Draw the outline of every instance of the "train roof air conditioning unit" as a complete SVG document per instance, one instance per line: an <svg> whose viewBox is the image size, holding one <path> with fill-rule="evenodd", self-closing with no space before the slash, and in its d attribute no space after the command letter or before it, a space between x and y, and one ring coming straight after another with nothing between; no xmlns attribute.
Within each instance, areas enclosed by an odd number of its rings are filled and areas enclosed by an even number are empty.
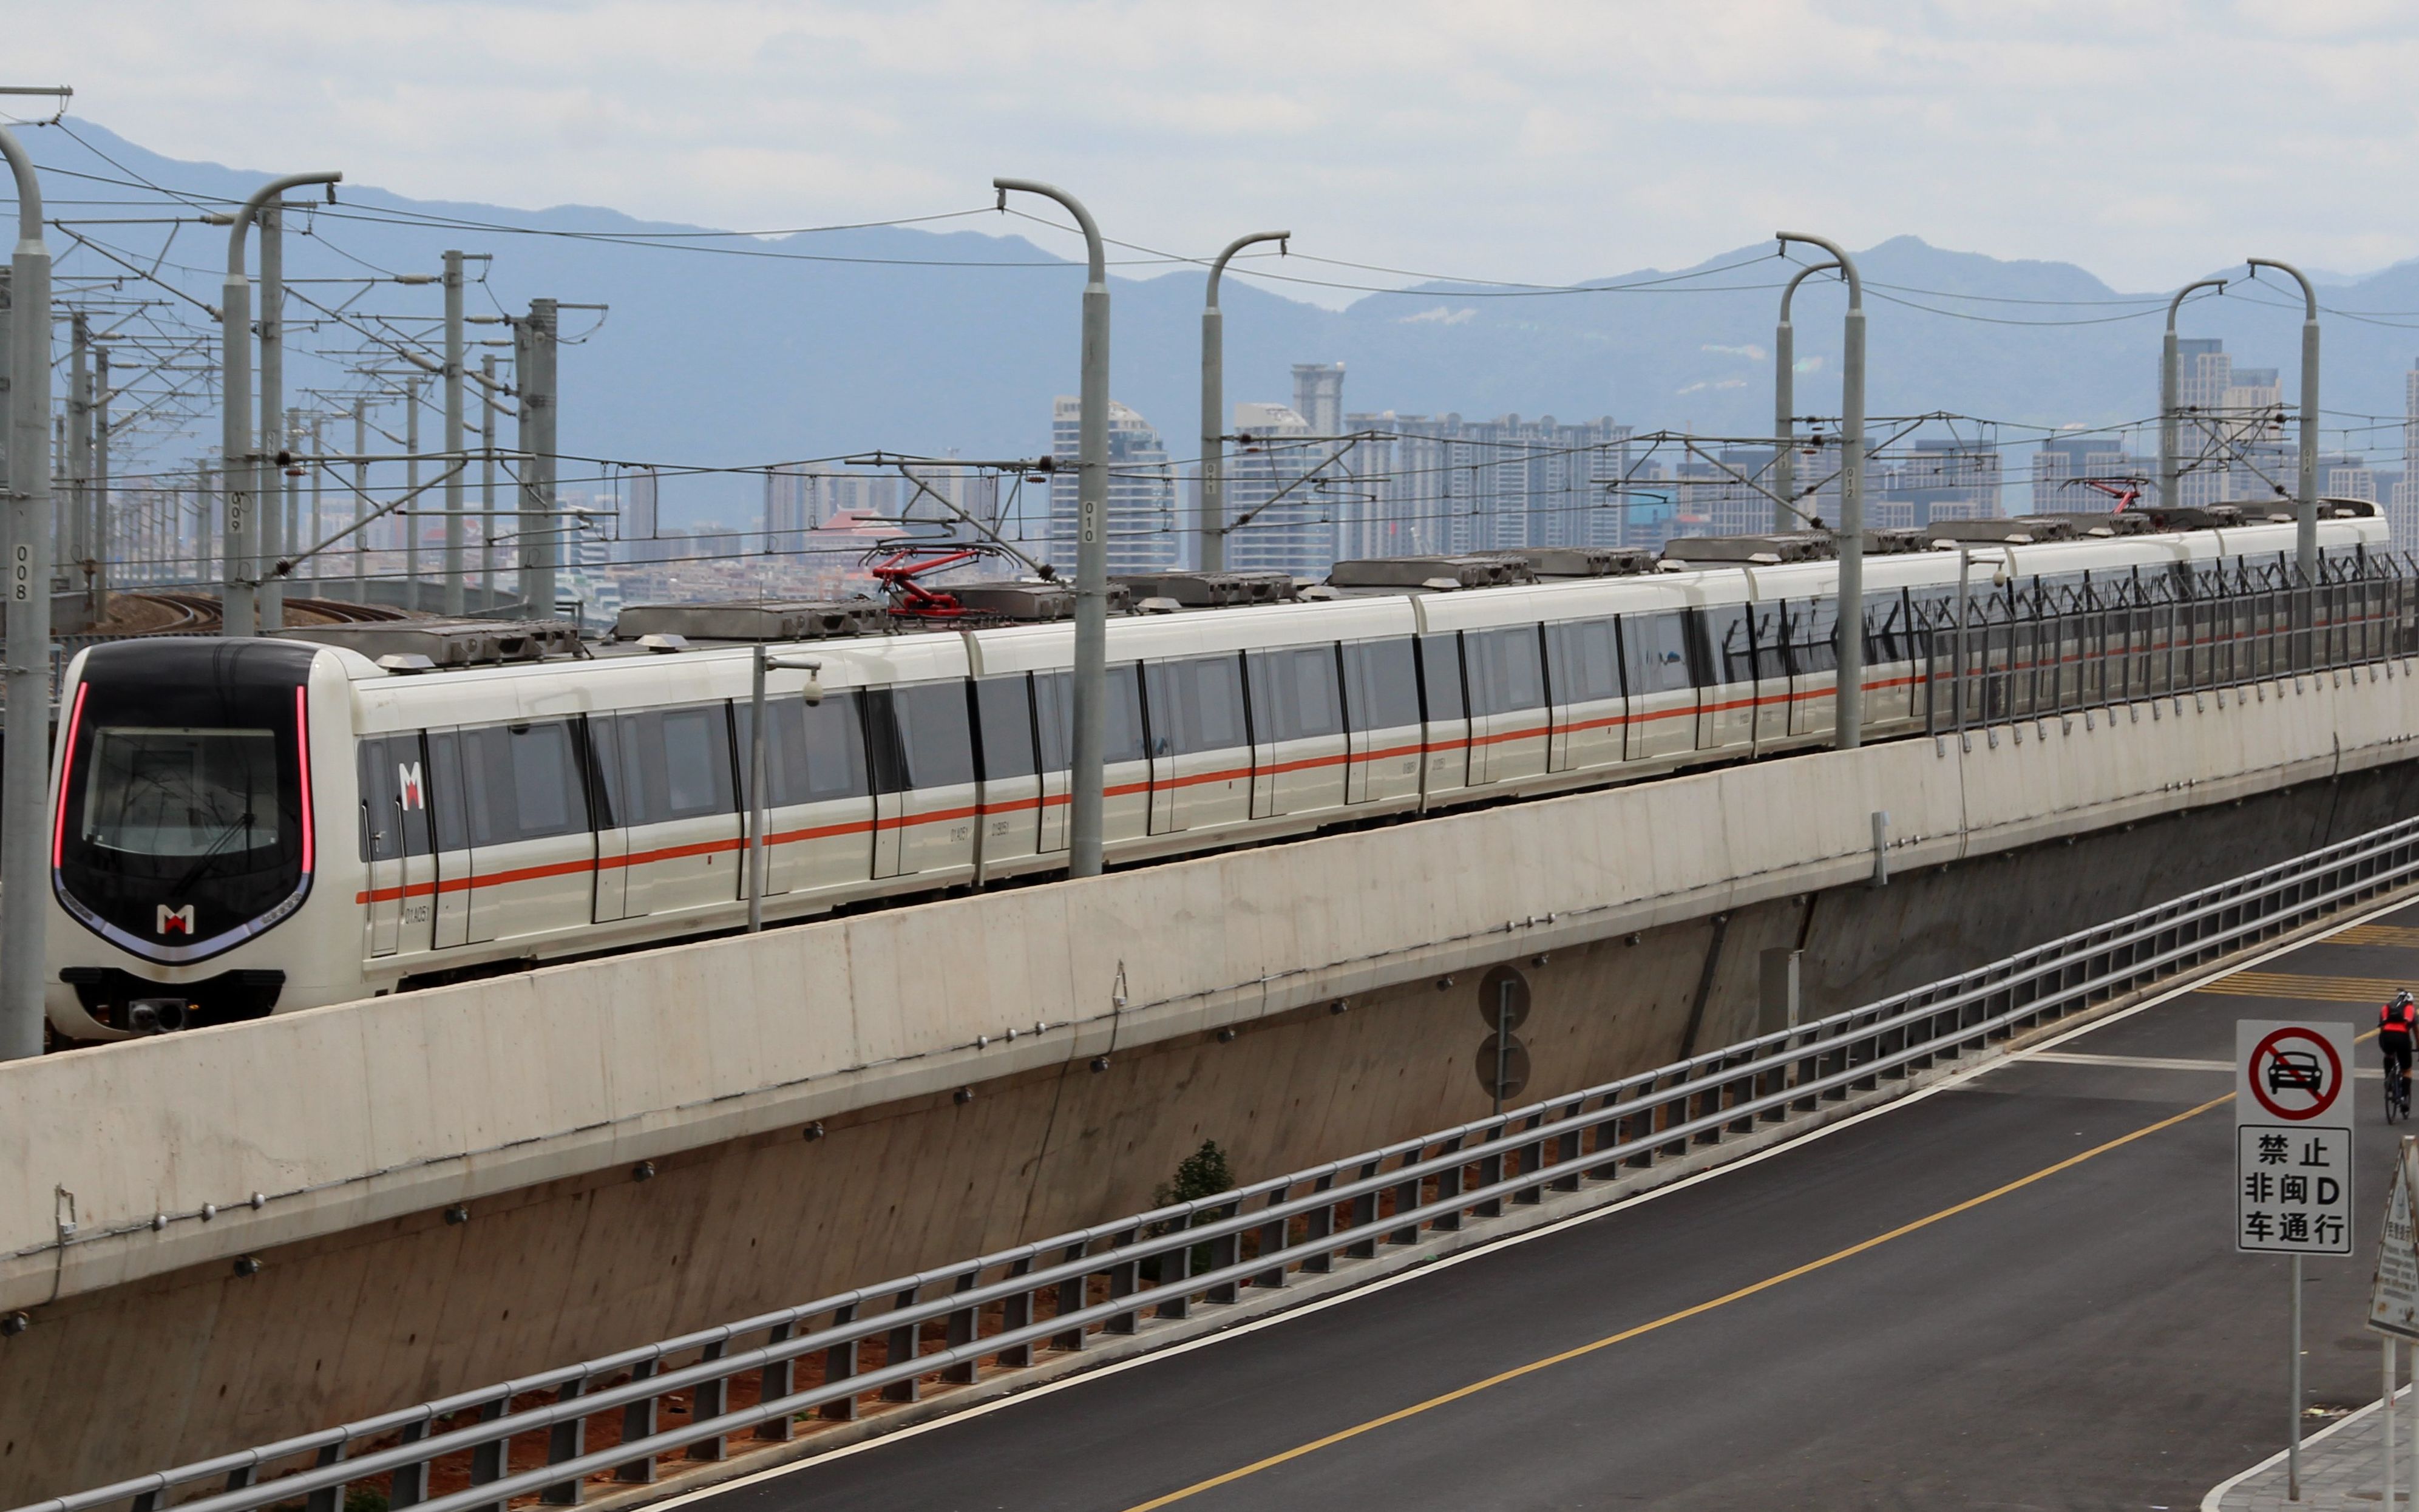
<svg viewBox="0 0 2419 1512"><path fill-rule="evenodd" d="M1335 563L1327 580L1335 588L1425 591L1451 591L1533 583L1538 575L1529 563L1508 554L1469 554L1366 559Z"/></svg>
<svg viewBox="0 0 2419 1512"><path fill-rule="evenodd" d="M1650 573L1655 569L1655 553L1644 548L1577 547L1533 547L1490 553L1526 563L1539 579L1562 579L1632 576Z"/></svg>
<svg viewBox="0 0 2419 1512"><path fill-rule="evenodd" d="M888 606L871 598L830 601L769 601L629 606L620 609L612 634L617 640L637 641L651 636L675 636L688 641L718 640L750 642L806 640L881 634L892 626Z"/></svg>
<svg viewBox="0 0 2419 1512"><path fill-rule="evenodd" d="M270 632L277 638L341 647L377 662L395 657L397 665L414 671L424 670L408 658L424 658L428 671L539 660L548 656L580 655L576 626L570 622L413 619L300 626Z"/></svg>
<svg viewBox="0 0 2419 1512"><path fill-rule="evenodd" d="M1287 572L1192 572L1120 575L1111 580L1129 589L1139 599L1163 598L1187 609L1288 602L1298 598L1296 580Z"/></svg>
<svg viewBox="0 0 2419 1512"><path fill-rule="evenodd" d="M1665 543L1661 552L1665 563L1766 565L1829 560L1837 553L1829 532L1808 531L1729 536L1678 537Z"/></svg>

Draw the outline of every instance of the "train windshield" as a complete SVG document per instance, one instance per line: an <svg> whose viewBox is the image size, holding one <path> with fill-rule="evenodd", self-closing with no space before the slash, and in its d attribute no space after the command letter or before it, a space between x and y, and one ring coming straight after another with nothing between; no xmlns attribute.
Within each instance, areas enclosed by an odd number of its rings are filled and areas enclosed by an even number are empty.
<svg viewBox="0 0 2419 1512"><path fill-rule="evenodd" d="M82 839L89 846L151 856L207 857L228 852L246 853L276 844L278 835L277 734L269 729L149 728L129 726L96 729L82 819Z"/></svg>
<svg viewBox="0 0 2419 1512"><path fill-rule="evenodd" d="M71 702L61 712L69 742L54 845L54 887L63 905L85 925L121 948L163 963L191 963L213 956L276 925L299 907L309 887L312 865L305 685L316 649L293 642L160 638L107 644L92 651Z"/></svg>

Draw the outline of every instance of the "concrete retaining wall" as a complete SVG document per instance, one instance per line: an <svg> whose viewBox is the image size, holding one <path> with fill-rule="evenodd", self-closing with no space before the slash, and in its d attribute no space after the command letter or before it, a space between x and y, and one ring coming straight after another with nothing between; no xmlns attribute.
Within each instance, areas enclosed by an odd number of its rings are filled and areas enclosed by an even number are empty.
<svg viewBox="0 0 2419 1512"><path fill-rule="evenodd" d="M1872 996L2411 811L2411 680L2401 677L2048 728L1964 751L1926 741L1821 755L820 924L0 1068L26 1153L0 1172L7 1305L33 1307L37 1326L0 1346L0 1504L153 1462L213 1452L1133 1210L1201 1138L1217 1138L1244 1174L1282 1169L1483 1112L1472 1059L1484 1032L1469 973L1536 954L1535 1094L1582 1086L1678 1055L1723 913L1697 1046L1735 1039L1752 1019L1757 949L1803 942L1815 1011ZM1873 809L1891 811L1893 886L1867 889ZM183 1391L178 1410L142 1420L112 1406ZM74 1194L76 1233L55 1242L56 1188ZM268 1271L236 1281L224 1261L261 1253ZM447 1226L437 1210L460 1199L472 1221Z"/></svg>

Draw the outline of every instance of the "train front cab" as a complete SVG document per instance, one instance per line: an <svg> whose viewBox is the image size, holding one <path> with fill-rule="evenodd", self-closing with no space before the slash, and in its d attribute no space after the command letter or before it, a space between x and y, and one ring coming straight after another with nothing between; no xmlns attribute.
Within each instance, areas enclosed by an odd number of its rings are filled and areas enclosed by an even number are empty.
<svg viewBox="0 0 2419 1512"><path fill-rule="evenodd" d="M52 876L46 1011L55 1030L75 1041L112 1040L261 1016L285 1001L322 1002L357 995L360 979L353 901L317 830L350 806L347 654L284 641L162 637L104 644L79 655L66 676L50 808Z"/></svg>

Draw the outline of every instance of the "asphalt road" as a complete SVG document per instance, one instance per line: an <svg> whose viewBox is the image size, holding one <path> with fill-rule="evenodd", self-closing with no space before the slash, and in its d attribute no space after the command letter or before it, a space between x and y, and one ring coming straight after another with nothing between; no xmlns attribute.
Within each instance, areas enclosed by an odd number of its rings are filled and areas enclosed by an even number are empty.
<svg viewBox="0 0 2419 1512"><path fill-rule="evenodd" d="M2232 1250L2233 1115L2225 1100L2231 1071L2030 1057L1661 1196L1258 1330L696 1499L718 1512L917 1512L1374 1509L2194 1507L2211 1486L2282 1447L2287 1413L2288 1263ZM2057 1045L2057 1056L2230 1062L2236 1018L2374 1018L2373 980L2419 977L2419 909L2362 932L2379 944L2322 941ZM2360 1082L2355 1257L2305 1261L2307 1392L2314 1404L2355 1404L2376 1396L2379 1345L2360 1326L2393 1142L2373 1079ZM2138 1136L2003 1193L1999 1189L2127 1135Z"/></svg>

